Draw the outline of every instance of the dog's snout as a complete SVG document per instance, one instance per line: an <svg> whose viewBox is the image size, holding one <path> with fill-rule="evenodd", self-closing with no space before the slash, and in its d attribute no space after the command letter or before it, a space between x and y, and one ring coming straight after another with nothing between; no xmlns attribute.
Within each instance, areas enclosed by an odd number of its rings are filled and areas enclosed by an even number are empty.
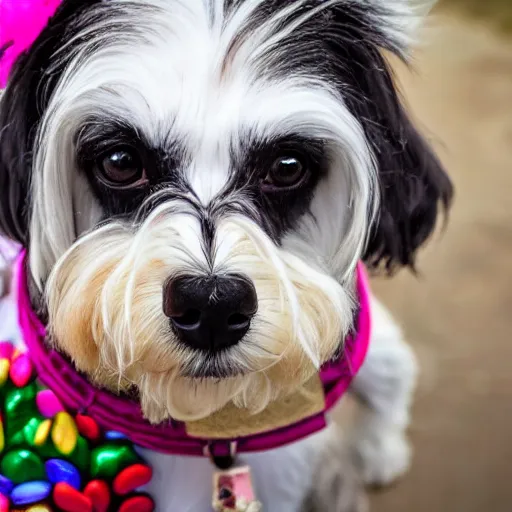
<svg viewBox="0 0 512 512"><path fill-rule="evenodd" d="M195 276L182 275L169 279L164 286L163 297L163 307L165 315L169 318L173 329L181 341L192 348L202 350L220 350L237 344L249 330L251 321L257 310L257 295L253 283L247 278L238 274L229 274L225 275Z"/></svg>

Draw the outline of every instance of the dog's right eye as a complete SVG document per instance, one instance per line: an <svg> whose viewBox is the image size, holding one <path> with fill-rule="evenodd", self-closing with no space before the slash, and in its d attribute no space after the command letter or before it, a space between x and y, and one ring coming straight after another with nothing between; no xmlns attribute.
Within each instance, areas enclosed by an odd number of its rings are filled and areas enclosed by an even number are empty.
<svg viewBox="0 0 512 512"><path fill-rule="evenodd" d="M112 188L121 189L139 187L147 184L147 177L141 160L137 153L130 148L122 148L114 150L100 158L97 165L98 173L98 178L106 185Z"/></svg>

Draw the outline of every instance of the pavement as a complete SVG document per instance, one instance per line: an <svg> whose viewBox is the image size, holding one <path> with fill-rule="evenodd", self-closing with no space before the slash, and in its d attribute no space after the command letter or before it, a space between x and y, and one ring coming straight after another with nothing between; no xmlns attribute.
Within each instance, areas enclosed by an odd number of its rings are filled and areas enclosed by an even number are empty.
<svg viewBox="0 0 512 512"><path fill-rule="evenodd" d="M399 320L419 357L422 370L410 433L415 450L413 466L409 474L392 488L372 494L372 512L512 512L512 149L512 42L480 25L444 14L439 16L425 33L426 44L415 55L414 74L398 67L398 75L413 115L437 149L455 183L456 200L445 232L437 234L419 259L421 275L417 278L404 271L392 280L374 279L373 288Z"/></svg>

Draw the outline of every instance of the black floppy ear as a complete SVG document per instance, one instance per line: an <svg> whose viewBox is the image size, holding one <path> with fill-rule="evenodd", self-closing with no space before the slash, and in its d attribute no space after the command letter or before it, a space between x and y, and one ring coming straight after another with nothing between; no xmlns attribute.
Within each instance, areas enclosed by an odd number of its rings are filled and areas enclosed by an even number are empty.
<svg viewBox="0 0 512 512"><path fill-rule="evenodd" d="M427 240L435 228L439 211L447 212L453 196L453 187L441 163L429 145L412 123L399 98L387 63L379 53L373 59L378 62L378 66L368 70L365 80L369 96L373 104L371 122L364 122L366 134L370 142L377 162L380 193L380 206L377 218L373 226L364 259L369 268L384 267L389 273L399 266L409 266L413 268L417 249Z"/></svg>
<svg viewBox="0 0 512 512"><path fill-rule="evenodd" d="M423 137L414 126L403 106L396 88L388 61L382 54L383 49L406 61L408 32L404 28L409 22L412 27L416 26L414 18L405 8L408 0L397 0L397 6L402 2L405 9L386 10L385 3L370 1L365 4L345 4L337 9L331 43L335 56L335 64L343 89L342 93L348 107L361 124L377 165L378 179L380 191L380 206L377 218L372 226L366 251L363 259L370 269L383 268L389 273L402 266L408 266L414 269L415 256L418 249L429 237L435 228L439 211L448 211L453 195L453 187L439 160Z"/></svg>
<svg viewBox="0 0 512 512"><path fill-rule="evenodd" d="M56 51L63 46L74 35L69 29L75 18L92 6L99 4L103 0L64 0L29 50L20 56L13 67L6 89L0 92L0 234L4 234L26 247L29 238L30 194L33 149L36 133L42 117L64 64L54 65L51 74L47 73Z"/></svg>
<svg viewBox="0 0 512 512"><path fill-rule="evenodd" d="M34 116L29 107L28 92L22 89L23 84L13 77L6 89L0 96L0 233L26 246L28 234L29 189L31 162L30 131L34 121Z"/></svg>

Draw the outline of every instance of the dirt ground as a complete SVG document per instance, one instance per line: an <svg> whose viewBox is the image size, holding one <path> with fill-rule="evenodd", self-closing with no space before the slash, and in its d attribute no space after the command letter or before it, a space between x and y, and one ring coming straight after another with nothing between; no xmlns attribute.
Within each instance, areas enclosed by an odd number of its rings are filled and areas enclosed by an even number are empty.
<svg viewBox="0 0 512 512"><path fill-rule="evenodd" d="M408 337L419 355L423 373L418 390L411 435L416 452L412 471L393 488L373 495L371 512L512 512L512 118L512 40L501 39L485 27L446 16L437 19L427 34L429 44L416 54L416 71L413 76L400 70L399 74L412 111L436 146L455 183L457 196L446 233L433 241L420 259L421 279L404 273L390 281L375 281L374 287L402 323Z"/></svg>

